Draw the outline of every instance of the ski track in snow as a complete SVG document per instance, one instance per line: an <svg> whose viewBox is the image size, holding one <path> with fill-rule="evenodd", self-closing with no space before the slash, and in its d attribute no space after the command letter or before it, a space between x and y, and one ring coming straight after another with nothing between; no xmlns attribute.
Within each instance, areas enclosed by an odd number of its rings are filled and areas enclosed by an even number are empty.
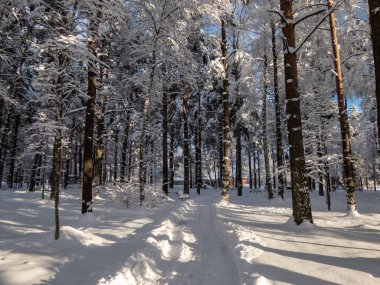
<svg viewBox="0 0 380 285"><path fill-rule="evenodd" d="M179 209L171 213L168 218L163 221L150 232L145 235L149 237L143 239L148 243L137 250L114 276L107 278L102 278L97 285L136 284L224 284L229 285L240 284L238 272L232 256L226 243L221 237L222 233L218 229L214 223L214 211L210 196L204 197L184 202Z"/></svg>

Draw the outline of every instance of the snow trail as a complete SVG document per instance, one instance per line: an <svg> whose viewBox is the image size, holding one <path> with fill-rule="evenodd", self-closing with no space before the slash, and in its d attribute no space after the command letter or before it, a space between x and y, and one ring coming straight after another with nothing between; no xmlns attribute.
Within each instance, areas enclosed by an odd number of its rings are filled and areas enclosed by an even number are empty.
<svg viewBox="0 0 380 285"><path fill-rule="evenodd" d="M141 231L141 238L147 242L136 250L114 276L100 279L98 285L134 284L190 284L220 284L231 285L240 284L238 271L231 253L225 241L221 238L222 234L215 223L215 211L213 203L220 193L215 193L183 202L179 208L171 213L159 225L155 224L154 230Z"/></svg>

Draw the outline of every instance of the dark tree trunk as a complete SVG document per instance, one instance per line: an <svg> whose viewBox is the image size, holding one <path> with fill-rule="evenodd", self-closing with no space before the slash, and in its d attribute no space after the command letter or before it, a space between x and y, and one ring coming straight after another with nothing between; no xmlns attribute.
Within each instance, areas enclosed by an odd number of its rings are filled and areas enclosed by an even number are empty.
<svg viewBox="0 0 380 285"><path fill-rule="evenodd" d="M256 148L254 145L252 153L253 155L253 159L254 181L254 189L257 189L258 184L257 183L257 172L256 165L257 165L256 161L257 159Z"/></svg>
<svg viewBox="0 0 380 285"><path fill-rule="evenodd" d="M88 97L86 109L85 127L84 134L84 142L83 165L83 176L82 199L82 215L88 212L92 212L92 204L93 170L94 165L93 160L94 127L95 115L96 88L97 70L96 64L93 60L89 59L88 64L88 86L87 93ZM93 56L97 57L97 40L98 26L96 21L90 19L89 27L90 37L88 41L89 49Z"/></svg>
<svg viewBox="0 0 380 285"><path fill-rule="evenodd" d="M118 167L118 162L119 138L119 129L116 129L115 132L115 141L114 158L113 177L113 181L115 182L117 181Z"/></svg>
<svg viewBox="0 0 380 285"><path fill-rule="evenodd" d="M127 182L130 183L131 181L132 167L133 169L132 164L132 144L133 142L131 138L129 145L128 163L128 171ZM132 126L131 127L131 132L132 130ZM130 123L132 124L132 122Z"/></svg>
<svg viewBox="0 0 380 285"><path fill-rule="evenodd" d="M295 222L299 225L305 220L313 222L309 194L307 186L307 179L302 129L300 103L300 96L298 88L298 81L297 58L295 51L296 46L295 27L292 23L293 19L293 12L292 1L288 0L280 0L280 8L286 20L289 23L283 23L284 49L284 63L285 75L286 97L287 102L286 106L288 137L290 148L290 162L293 204L293 214Z"/></svg>
<svg viewBox="0 0 380 285"><path fill-rule="evenodd" d="M344 175L345 183L347 194L347 208L348 212L356 212L355 185L355 180L353 176L353 165L351 159L351 152L348 117L346 105L344 103L343 82L340 59L340 53L337 35L335 25L335 17L333 12L329 16L330 24L331 38L333 49L334 59L334 63L336 78L336 85L337 91L339 112L341 133L342 140L343 162ZM332 0L328 0L328 8L331 9L333 8Z"/></svg>
<svg viewBox="0 0 380 285"><path fill-rule="evenodd" d="M1 187L3 179L3 174L4 166L6 158L6 154L8 150L8 144L7 137L9 134L11 122L11 114L9 114L5 117L7 117L3 130L0 143L0 190L1 188Z"/></svg>
<svg viewBox="0 0 380 285"><path fill-rule="evenodd" d="M11 146L10 151L10 162L8 178L8 188L13 188L15 180L15 167L17 151L17 141L21 116L20 114L16 114L15 116L13 130L10 146Z"/></svg>
<svg viewBox="0 0 380 285"><path fill-rule="evenodd" d="M248 147L247 152L248 152L248 156L249 170L249 189L251 189L251 191L253 187L252 174L252 162L251 151L250 147Z"/></svg>
<svg viewBox="0 0 380 285"><path fill-rule="evenodd" d="M162 128L163 132L162 145L163 165L162 163L163 171L162 176L163 182L162 187L163 191L167 196L169 192L169 175L168 154L168 92L166 88L166 87L163 88L162 99L163 103L162 114Z"/></svg>
<svg viewBox="0 0 380 285"><path fill-rule="evenodd" d="M225 24L225 20L223 17L221 20L221 39L222 61L225 73L223 80L223 92L222 96L223 100L223 174L222 195L225 202L229 203L230 172L230 145L231 141L230 120L230 113L229 90L228 72L227 59L227 37Z"/></svg>
<svg viewBox="0 0 380 285"><path fill-rule="evenodd" d="M97 119L97 132L96 143L95 164L94 185L94 187L101 186L103 185L103 168L103 141L104 129L105 111L105 107L106 105L104 101L104 98L100 98L99 101L99 115Z"/></svg>
<svg viewBox="0 0 380 285"><path fill-rule="evenodd" d="M267 55L264 55L264 84L263 101L262 120L263 140L264 156L265 172L266 188L268 195L268 199L273 199L273 193L271 179L270 163L269 156L269 148L267 130L267 99L268 87L267 83L268 69L268 64Z"/></svg>
<svg viewBox="0 0 380 285"><path fill-rule="evenodd" d="M29 183L29 187L28 187L29 192L33 192L35 191L36 179L37 174L40 160L41 160L41 155L40 153L36 153L34 157L33 163L30 180Z"/></svg>
<svg viewBox="0 0 380 285"><path fill-rule="evenodd" d="M189 190L190 184L189 186L190 179L189 174L190 176L190 159L189 138L188 117L188 94L183 94L183 104L182 108L183 112L183 125L184 135L183 144L184 166L184 186L183 191L185 194L189 194Z"/></svg>
<svg viewBox="0 0 380 285"><path fill-rule="evenodd" d="M260 151L258 146L257 148L257 171L258 187L261 188L261 174L260 159Z"/></svg>
<svg viewBox="0 0 380 285"><path fill-rule="evenodd" d="M377 124L378 134L380 134L380 4L380 0L368 0L369 8L369 17L371 28L371 32L373 48L373 53L375 69L376 98L377 102ZM380 135L378 137L378 144L380 147Z"/></svg>
<svg viewBox="0 0 380 285"><path fill-rule="evenodd" d="M170 188L173 189L174 187L174 127L175 126L171 125L170 130L170 148L169 159L170 177Z"/></svg>
<svg viewBox="0 0 380 285"><path fill-rule="evenodd" d="M273 82L275 101L276 138L277 161L278 183L278 194L283 200L284 190L284 157L282 139L281 116L281 106L279 90L278 69L278 56L277 52L276 31L276 26L273 18L271 18L272 45L273 67Z"/></svg>
<svg viewBox="0 0 380 285"><path fill-rule="evenodd" d="M223 156L224 156L223 147L223 115L222 112L219 116L219 135L218 154L219 154L218 159L218 163L219 169L218 174L218 187L222 189L224 172L224 166L223 168L224 163ZM221 104L222 104L223 100L220 100Z"/></svg>
<svg viewBox="0 0 380 285"><path fill-rule="evenodd" d="M202 186L203 182L202 163L202 122L201 101L201 94L199 94L198 99L198 109L197 118L196 139L196 151L195 149L196 155L196 176L197 194L200 195L200 193ZM211 182L213 184L212 179Z"/></svg>
<svg viewBox="0 0 380 285"><path fill-rule="evenodd" d="M126 183L126 177L127 157L127 153L129 149L128 145L129 139L129 135L131 126L130 121L130 115L128 112L124 129L124 134L121 153L121 158L120 177L120 182L124 183L125 181Z"/></svg>

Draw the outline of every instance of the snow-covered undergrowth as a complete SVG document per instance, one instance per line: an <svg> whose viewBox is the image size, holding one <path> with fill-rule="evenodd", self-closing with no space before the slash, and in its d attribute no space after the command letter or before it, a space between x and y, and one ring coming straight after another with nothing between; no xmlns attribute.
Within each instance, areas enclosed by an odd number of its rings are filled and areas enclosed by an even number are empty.
<svg viewBox="0 0 380 285"><path fill-rule="evenodd" d="M100 285L137 284L141 285L164 284L306 284L380 284L380 193L369 191L357 194L359 215L346 215L345 192L332 193L332 212L327 211L324 198L312 193L312 204L314 224L304 223L297 227L291 218L291 201L288 193L285 201L278 199L267 201L265 193L245 191L243 198L238 198L235 191L231 190L231 201L228 206L220 202L220 190L205 189L199 197L192 189L189 200L181 201L172 193L172 199L163 199L160 193L153 199L153 207L138 207L139 199L133 198L127 207L123 200L125 189L121 188L117 191L109 185L94 202L94 213L86 215L80 215L81 194L79 188L62 192L60 209L61 225L61 238L57 241L53 240L54 222L52 201L40 200L40 193L28 193L24 191L0 191L0 285L40 284L83 284Z"/></svg>

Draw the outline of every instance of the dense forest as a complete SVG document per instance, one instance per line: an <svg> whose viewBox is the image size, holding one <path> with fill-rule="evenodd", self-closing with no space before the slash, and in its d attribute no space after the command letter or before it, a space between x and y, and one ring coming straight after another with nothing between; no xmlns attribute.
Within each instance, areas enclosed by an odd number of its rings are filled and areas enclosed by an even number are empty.
<svg viewBox="0 0 380 285"><path fill-rule="evenodd" d="M117 191L132 191L138 194L140 206L157 189L166 195L175 184L182 184L184 194L196 187L198 194L206 187L221 188L222 199L228 202L230 194L240 196L248 189L265 189L268 199L281 199L286 191L291 191L294 221L298 224L313 220L309 194L310 190L319 189L319 195L325 195L330 208L330 192L342 187L347 193L347 212L356 213L355 191L375 187L379 176L380 124L380 1L339 1L189 0L185 1L163 0L0 0L0 187L10 189L27 188L30 192L39 191L55 200L57 225L60 190L74 184L82 185L82 213L92 212L92 200L108 185L116 185Z"/></svg>

